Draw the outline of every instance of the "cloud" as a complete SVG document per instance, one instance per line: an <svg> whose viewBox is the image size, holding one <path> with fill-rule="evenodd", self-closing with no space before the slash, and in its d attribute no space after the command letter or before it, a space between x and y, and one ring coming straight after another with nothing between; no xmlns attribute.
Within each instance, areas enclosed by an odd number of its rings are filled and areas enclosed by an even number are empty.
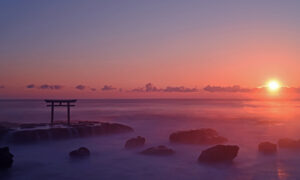
<svg viewBox="0 0 300 180"><path fill-rule="evenodd" d="M6 87L4 85L0 85L0 89L4 89Z"/></svg>
<svg viewBox="0 0 300 180"><path fill-rule="evenodd" d="M96 91L98 89L94 88L90 88L91 91Z"/></svg>
<svg viewBox="0 0 300 180"><path fill-rule="evenodd" d="M77 85L75 88L79 90L84 90L86 87L87 86L81 85Z"/></svg>
<svg viewBox="0 0 300 180"><path fill-rule="evenodd" d="M165 88L158 88L151 83L147 83L144 87L136 88L131 90L131 92L196 92L200 91L196 88L187 88L183 86L168 86Z"/></svg>
<svg viewBox="0 0 300 180"><path fill-rule="evenodd" d="M132 89L131 91L134 92L155 92L162 91L162 89L159 89L156 87L151 83L147 83L144 87L140 87Z"/></svg>
<svg viewBox="0 0 300 180"><path fill-rule="evenodd" d="M148 92L154 92L161 91L161 89L159 89L152 84L153 83L147 83L145 86L145 91Z"/></svg>
<svg viewBox="0 0 300 180"><path fill-rule="evenodd" d="M218 86L211 86L209 85L205 87L204 90L210 92L214 93L215 92L228 92L233 93L240 92L244 93L251 92L255 89L244 88L241 88L241 87L237 85L231 86L224 86L226 87Z"/></svg>
<svg viewBox="0 0 300 180"><path fill-rule="evenodd" d="M108 91L115 90L117 89L115 88L110 85L104 85L104 87L100 90L104 91Z"/></svg>
<svg viewBox="0 0 300 180"><path fill-rule="evenodd" d="M164 90L164 92L197 92L200 91L196 88L187 88L183 86L173 87L168 86L168 88L167 86Z"/></svg>
<svg viewBox="0 0 300 180"><path fill-rule="evenodd" d="M62 86L60 85L52 85L44 84L40 86L39 89L44 89L57 90L62 89Z"/></svg>
<svg viewBox="0 0 300 180"><path fill-rule="evenodd" d="M25 87L31 89L36 87L35 86L34 84L30 84Z"/></svg>

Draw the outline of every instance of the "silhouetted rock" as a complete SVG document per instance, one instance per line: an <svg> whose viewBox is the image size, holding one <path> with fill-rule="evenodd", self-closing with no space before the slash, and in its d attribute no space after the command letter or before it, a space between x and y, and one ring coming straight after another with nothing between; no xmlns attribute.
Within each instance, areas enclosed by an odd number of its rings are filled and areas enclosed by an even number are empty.
<svg viewBox="0 0 300 180"><path fill-rule="evenodd" d="M228 162L232 161L237 155L239 150L239 147L235 145L217 145L202 151L198 159L199 162L209 163Z"/></svg>
<svg viewBox="0 0 300 180"><path fill-rule="evenodd" d="M90 156L90 151L85 147L80 147L79 149L71 151L69 154L70 157L73 158L81 158Z"/></svg>
<svg viewBox="0 0 300 180"><path fill-rule="evenodd" d="M136 138L132 138L126 141L125 148L129 149L131 148L135 148L144 146L146 139L143 137L139 136Z"/></svg>
<svg viewBox="0 0 300 180"><path fill-rule="evenodd" d="M122 133L131 132L134 130L130 127L125 125L114 123L101 123L89 122L85 123L81 121L80 123L69 126L61 124L51 126L48 128L39 128L19 130L12 130L10 142L11 141L15 143L29 143L44 140L58 140L70 138L75 137L86 137L94 135L104 135ZM1 127L0 129L0 139L1 137ZM2 131L6 133L6 128Z"/></svg>
<svg viewBox="0 0 300 180"><path fill-rule="evenodd" d="M152 147L147 149L141 152L141 154L148 155L153 155L164 156L171 155L175 153L175 151L171 149L166 147L167 146L160 145L162 146Z"/></svg>
<svg viewBox="0 0 300 180"><path fill-rule="evenodd" d="M21 124L19 125L21 129L27 129L40 127L49 125L45 123L27 123L25 124Z"/></svg>
<svg viewBox="0 0 300 180"><path fill-rule="evenodd" d="M15 143L30 143L34 142L38 140L38 136L36 134L36 130L23 130L19 131L16 131L12 133L12 135L11 140Z"/></svg>
<svg viewBox="0 0 300 180"><path fill-rule="evenodd" d="M201 129L185 131L180 131L173 133L169 136L169 139L171 142L189 144L198 144L203 145L218 144L226 142L228 140L224 137L220 136L219 135L215 130L208 128L204 128L206 129Z"/></svg>
<svg viewBox="0 0 300 180"><path fill-rule="evenodd" d="M4 148L0 148L0 169L6 169L11 167L13 163L13 157L14 157L10 152L8 147L2 147Z"/></svg>
<svg viewBox="0 0 300 180"><path fill-rule="evenodd" d="M279 147L284 148L292 149L296 149L300 148L300 143L299 139L298 141L293 139L287 138L282 138L284 139L279 139L278 144Z"/></svg>
<svg viewBox="0 0 300 180"><path fill-rule="evenodd" d="M259 144L258 147L259 152L261 152L265 154L273 154L277 152L277 145L273 143L267 142L263 142Z"/></svg>

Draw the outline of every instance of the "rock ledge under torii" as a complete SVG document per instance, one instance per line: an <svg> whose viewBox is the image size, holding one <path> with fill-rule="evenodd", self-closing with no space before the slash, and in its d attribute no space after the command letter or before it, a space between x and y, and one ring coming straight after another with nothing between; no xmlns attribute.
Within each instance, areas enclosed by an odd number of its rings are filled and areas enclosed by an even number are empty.
<svg viewBox="0 0 300 180"><path fill-rule="evenodd" d="M133 128L122 124L116 123L110 123L87 121L80 121L69 125L62 123L57 123L53 125L40 123L38 124L22 124L17 127L10 128L6 128L2 127L2 132L0 139L4 140L8 143L32 143L42 141L67 139L71 138L86 137L100 135L108 135L113 134L133 132Z"/></svg>

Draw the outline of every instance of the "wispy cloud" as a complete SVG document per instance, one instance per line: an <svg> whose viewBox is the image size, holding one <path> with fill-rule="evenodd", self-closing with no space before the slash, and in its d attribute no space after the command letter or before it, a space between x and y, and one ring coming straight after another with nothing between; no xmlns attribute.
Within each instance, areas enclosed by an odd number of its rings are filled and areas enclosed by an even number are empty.
<svg viewBox="0 0 300 180"><path fill-rule="evenodd" d="M4 89L6 87L4 85L0 85L0 89Z"/></svg>
<svg viewBox="0 0 300 180"><path fill-rule="evenodd" d="M39 86L38 86L34 84L30 84L26 86L26 88L31 89L35 89L48 90L46 89L51 90L59 90L63 88L63 86L59 85L55 85L43 84Z"/></svg>
<svg viewBox="0 0 300 180"><path fill-rule="evenodd" d="M229 86L223 86L225 87L219 86L211 86L209 85L205 87L204 90L210 92L214 93L215 92L228 92L233 93L240 92L244 93L248 92L252 92L254 89L245 88L241 88L239 85Z"/></svg>
<svg viewBox="0 0 300 180"><path fill-rule="evenodd" d="M189 88L182 86L168 86L165 88L159 88L155 86L151 83L147 83L144 87L135 88L130 91L135 92L168 92L172 93L173 92L183 92L181 93L190 92L196 92L200 91L196 88Z"/></svg>
<svg viewBox="0 0 300 180"><path fill-rule="evenodd" d="M196 88L187 88L183 86L179 86L175 87L177 86L173 87L169 86L165 88L164 91L165 92L196 92L200 91Z"/></svg>
<svg viewBox="0 0 300 180"><path fill-rule="evenodd" d="M75 88L79 90L84 90L86 87L87 86L81 85L77 85Z"/></svg>
<svg viewBox="0 0 300 180"><path fill-rule="evenodd" d="M100 90L105 91L110 91L118 89L113 87L114 86L108 85L104 85L104 87Z"/></svg>
<svg viewBox="0 0 300 180"><path fill-rule="evenodd" d="M30 84L26 86L26 88L31 89L37 87L33 84Z"/></svg>
<svg viewBox="0 0 300 180"><path fill-rule="evenodd" d="M59 85L52 85L44 84L40 86L39 89L44 89L55 90L59 90L63 88L63 86Z"/></svg>

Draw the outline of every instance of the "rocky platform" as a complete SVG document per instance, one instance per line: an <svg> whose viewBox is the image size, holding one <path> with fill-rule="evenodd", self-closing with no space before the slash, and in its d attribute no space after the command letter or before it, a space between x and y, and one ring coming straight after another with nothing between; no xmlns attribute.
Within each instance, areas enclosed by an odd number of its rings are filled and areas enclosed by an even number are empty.
<svg viewBox="0 0 300 180"><path fill-rule="evenodd" d="M10 128L4 127L0 127L0 140L4 141L4 140L8 143L31 143L40 141L55 140L66 139L71 138L82 137L86 137L100 135L105 135L122 133L133 132L133 128L128 126L116 123L91 122L89 121L80 121L70 125L59 123L53 125L45 124L22 124L18 127Z"/></svg>

